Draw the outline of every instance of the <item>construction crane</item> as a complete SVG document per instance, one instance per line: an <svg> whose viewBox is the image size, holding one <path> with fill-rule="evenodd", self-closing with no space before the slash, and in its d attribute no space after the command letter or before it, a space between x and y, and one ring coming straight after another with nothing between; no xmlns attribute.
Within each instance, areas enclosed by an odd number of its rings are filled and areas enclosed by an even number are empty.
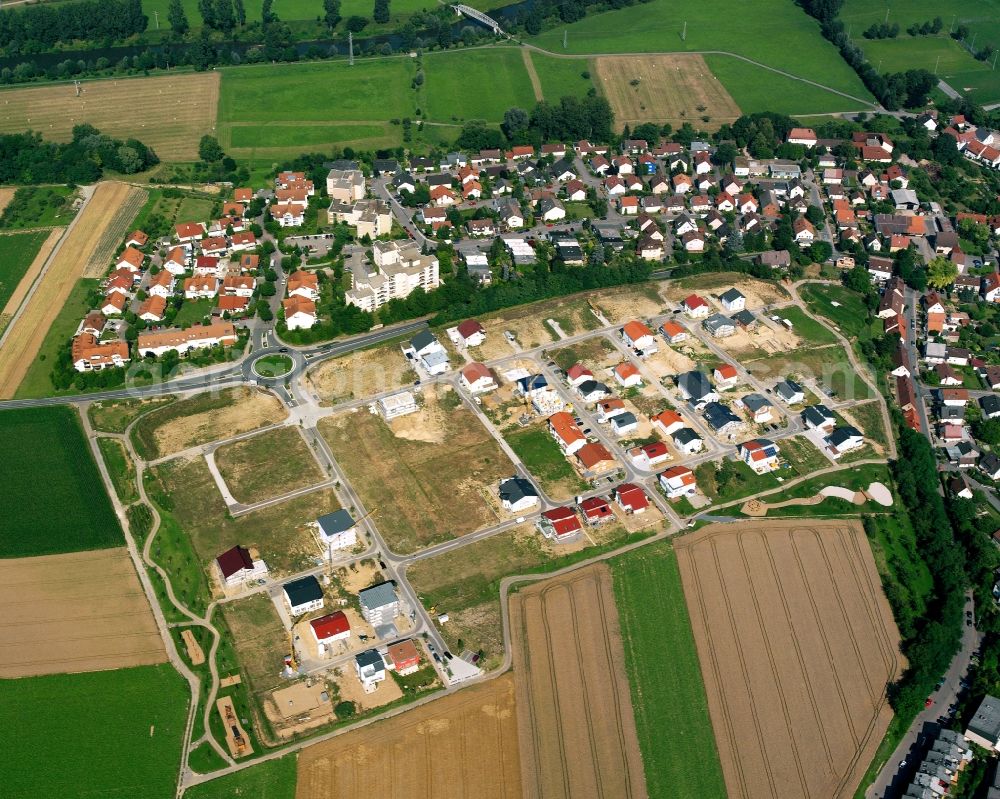
<svg viewBox="0 0 1000 799"><path fill-rule="evenodd" d="M286 664L289 671L293 673L298 671L299 664L297 660L294 645L294 630L298 623L304 619L307 614L306 612L292 619L290 627L288 631L288 648L289 654L286 660Z"/></svg>

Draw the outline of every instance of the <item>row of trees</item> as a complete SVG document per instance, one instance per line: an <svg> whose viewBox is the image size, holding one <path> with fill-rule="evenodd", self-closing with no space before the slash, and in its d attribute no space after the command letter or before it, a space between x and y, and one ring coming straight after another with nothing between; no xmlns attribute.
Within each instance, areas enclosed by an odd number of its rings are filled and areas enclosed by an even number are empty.
<svg viewBox="0 0 1000 799"><path fill-rule="evenodd" d="M40 134L32 133L0 135L0 183L34 184L45 183L88 183L100 179L105 168L125 174L133 174L147 169L160 162L155 153L148 147L136 139L120 140L102 134L91 125L76 125L73 130L73 139L68 143L57 143L44 140Z"/></svg>
<svg viewBox="0 0 1000 799"><path fill-rule="evenodd" d="M32 5L12 10L0 11L0 50L12 54L48 49L60 43L83 41L122 40L146 30L149 18L142 11L141 0L80 0L75 3Z"/></svg>
<svg viewBox="0 0 1000 799"><path fill-rule="evenodd" d="M504 148L512 144L538 144L549 141L571 141L586 139L598 142L611 141L614 137L614 114L607 100L593 92L582 98L563 96L557 104L541 100L530 112L518 107L507 109L499 129L489 126L480 120L475 120L465 125L456 143L457 147L470 151Z"/></svg>

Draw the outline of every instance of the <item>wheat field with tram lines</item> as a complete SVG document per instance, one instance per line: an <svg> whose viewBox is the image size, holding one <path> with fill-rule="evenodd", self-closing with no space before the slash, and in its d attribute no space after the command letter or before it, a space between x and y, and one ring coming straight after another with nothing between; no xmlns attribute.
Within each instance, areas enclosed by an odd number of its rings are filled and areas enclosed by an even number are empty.
<svg viewBox="0 0 1000 799"><path fill-rule="evenodd" d="M510 602L524 793L525 799L593 796L645 799L647 791L635 723L610 569L599 563L534 585L513 595Z"/></svg>
<svg viewBox="0 0 1000 799"><path fill-rule="evenodd" d="M198 143L201 135L215 133L221 75L217 72L142 78L114 79L81 82L79 97L73 84L64 84L0 90L0 133L18 133L31 129L54 141L70 141L74 125L86 123L115 138L136 138L153 149L163 161L195 161L198 157Z"/></svg>
<svg viewBox="0 0 1000 799"><path fill-rule="evenodd" d="M678 127L688 120L697 128L715 129L724 122L732 122L740 116L741 110L719 79L714 76L701 55L651 55L647 56L603 56L593 59L596 83L613 108L618 129L644 122L670 123ZM709 122L702 120L707 115Z"/></svg>
<svg viewBox="0 0 1000 799"><path fill-rule="evenodd" d="M793 795L807 799L852 796L893 716L886 698L886 686L898 677L905 665L898 649L899 637L862 525L854 520L769 521L709 526L677 540L675 546L729 796L738 799L776 799Z"/></svg>

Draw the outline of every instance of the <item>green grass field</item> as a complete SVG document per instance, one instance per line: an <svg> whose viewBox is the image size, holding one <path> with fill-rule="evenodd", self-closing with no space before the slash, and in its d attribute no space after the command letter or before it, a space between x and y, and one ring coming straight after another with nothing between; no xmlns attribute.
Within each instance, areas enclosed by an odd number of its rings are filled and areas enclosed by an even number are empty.
<svg viewBox="0 0 1000 799"><path fill-rule="evenodd" d="M1000 101L1000 72L993 72L990 65L976 60L956 41L948 36L952 29L964 24L974 33L977 48L988 45L1000 48L1000 0L983 0L977 3L970 0L911 0L904 4L880 0L870 3L863 0L846 0L839 17L852 31L853 40L863 48L872 64L884 72L923 68L933 71L938 63L938 76L979 104ZM897 39L881 40L867 40L860 35L872 24L885 22L887 10L889 24L898 24L901 30ZM943 28L939 35L911 37L905 31L910 24L932 21L935 16L941 16Z"/></svg>
<svg viewBox="0 0 1000 799"><path fill-rule="evenodd" d="M295 795L297 772L297 760L295 754L264 762L224 777L189 788L184 793L184 799L294 799Z"/></svg>
<svg viewBox="0 0 1000 799"><path fill-rule="evenodd" d="M116 492L121 502L126 505L139 500L138 492L136 487L134 466L127 455L123 444L117 439L101 437L97 441Z"/></svg>
<svg viewBox="0 0 1000 799"><path fill-rule="evenodd" d="M0 771L4 776L3 796L7 799L39 799L46 796L62 799L173 799L189 697L187 683L170 666L162 665L92 673L44 676L0 681Z"/></svg>
<svg viewBox="0 0 1000 799"><path fill-rule="evenodd" d="M779 0L760 0L752 5L728 3L722 5L689 0L654 0L620 10L592 14L577 23L556 26L529 41L553 52L563 52L563 31L567 31L569 53L687 52L726 50L867 100L870 96L856 75L828 41L822 38L818 23L793 4ZM687 27L686 39L680 38L686 21Z"/></svg>
<svg viewBox="0 0 1000 799"><path fill-rule="evenodd" d="M409 85L416 69L408 59L394 58L379 60L361 60L352 68L344 61L273 66L255 66L224 69L219 102L219 138L224 147L240 157L279 157L297 154L305 148L314 149L363 142L372 147L391 146L401 141L401 128L389 124L390 119L415 116L415 95Z"/></svg>
<svg viewBox="0 0 1000 799"><path fill-rule="evenodd" d="M107 548L124 544L123 534L75 411L65 406L11 410L0 413L0 507L4 507L4 518L0 530L0 557L10 558Z"/></svg>
<svg viewBox="0 0 1000 799"><path fill-rule="evenodd" d="M500 122L506 109L515 106L531 110L535 102L532 86L520 52L512 48L493 48L484 50L429 53L424 57L425 82L420 91L425 99L427 119L441 122L483 119L493 122Z"/></svg>
<svg viewBox="0 0 1000 799"><path fill-rule="evenodd" d="M34 232L0 236L0 311L4 308L18 284L25 274L49 234L45 232Z"/></svg>
<svg viewBox="0 0 1000 799"><path fill-rule="evenodd" d="M76 330L80 321L91 308L87 300L90 292L100 282L96 279L80 279L72 289L65 303L50 327L39 350L39 354L31 364L15 394L15 398L26 398L50 396L56 393L51 380L51 372L60 348L67 342ZM75 389L70 389L67 393L76 393Z"/></svg>
<svg viewBox="0 0 1000 799"><path fill-rule="evenodd" d="M583 78L584 71L592 74L592 67L589 59L563 59L532 52L530 56L541 83L545 99L550 102L556 102L563 96L584 96L594 85L592 78Z"/></svg>
<svg viewBox="0 0 1000 799"><path fill-rule="evenodd" d="M662 542L627 554L611 561L636 724L650 799L700 799L726 796L726 791L709 715L706 696L675 554L669 542Z"/></svg>
<svg viewBox="0 0 1000 799"><path fill-rule="evenodd" d="M68 224L75 212L66 204L66 200L73 194L74 190L66 186L53 186L35 187L31 186L18 189L12 202L6 207L0 220L0 228L15 229L30 229Z"/></svg>
<svg viewBox="0 0 1000 799"><path fill-rule="evenodd" d="M585 489L586 485L578 476L561 452L557 444L545 428L536 426L506 433L505 437L511 447L545 492L554 497L567 498L581 490Z"/></svg>
<svg viewBox="0 0 1000 799"><path fill-rule="evenodd" d="M837 94L782 75L727 55L712 54L703 56L706 63L744 113L770 111L792 115L807 114L817 114L864 109L864 105Z"/></svg>
<svg viewBox="0 0 1000 799"><path fill-rule="evenodd" d="M174 319L174 325L179 326L187 324L197 324L202 322L204 318L210 316L212 309L215 305L215 300L211 299L204 298L193 300L184 300Z"/></svg>
<svg viewBox="0 0 1000 799"><path fill-rule="evenodd" d="M837 338L827 327L808 316L798 306L791 306L773 311L773 314L792 323L794 333L812 345L820 345L833 344L837 342Z"/></svg>

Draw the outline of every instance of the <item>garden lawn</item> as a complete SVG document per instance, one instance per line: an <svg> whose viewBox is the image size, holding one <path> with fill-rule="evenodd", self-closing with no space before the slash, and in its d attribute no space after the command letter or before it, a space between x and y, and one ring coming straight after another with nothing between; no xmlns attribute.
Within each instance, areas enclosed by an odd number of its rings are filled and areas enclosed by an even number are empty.
<svg viewBox="0 0 1000 799"><path fill-rule="evenodd" d="M18 284L21 280L48 236L48 232L41 231L0 236L0 312L5 307Z"/></svg>
<svg viewBox="0 0 1000 799"><path fill-rule="evenodd" d="M174 319L174 326L180 326L201 323L205 317L210 316L213 308L217 302L214 299L202 298L193 300L185 299L177 313Z"/></svg>
<svg viewBox="0 0 1000 799"><path fill-rule="evenodd" d="M650 799L697 799L726 796L726 791L709 715L705 691L675 554L669 542L662 542L629 553L610 561L621 626L626 665L632 690L632 702Z"/></svg>
<svg viewBox="0 0 1000 799"><path fill-rule="evenodd" d="M863 104L843 96L795 79L787 77L727 55L712 54L704 56L704 60L714 74L722 83L744 114L768 111L792 115L819 114L865 108Z"/></svg>
<svg viewBox="0 0 1000 799"><path fill-rule="evenodd" d="M187 789L184 794L185 799L268 799L294 799L297 779L297 756L293 754L277 759L263 762L252 767Z"/></svg>
<svg viewBox="0 0 1000 799"><path fill-rule="evenodd" d="M547 494L558 499L567 499L582 490L586 490L586 484L578 475L562 453L552 437L543 426L533 426L505 433L506 440L525 466Z"/></svg>
<svg viewBox="0 0 1000 799"><path fill-rule="evenodd" d="M563 31L567 31L569 53L691 52L700 51L728 51L842 91L864 100L872 99L854 72L841 57L833 45L822 38L818 22L795 5L784 0L761 0L750 5L730 0L719 3L706 3L699 0L654 0L619 10L591 14L582 20L568 25L559 25L528 40L552 52L563 52ZM680 38L687 22L686 39Z"/></svg>
<svg viewBox="0 0 1000 799"><path fill-rule="evenodd" d="M533 89L520 52L512 48L490 48L481 50L429 53L424 56L425 81L421 89L425 102L427 120L442 122L482 119L492 122L500 122L506 110L512 107L531 109L535 103Z"/></svg>
<svg viewBox="0 0 1000 799"><path fill-rule="evenodd" d="M75 411L67 406L10 410L0 413L0 505L3 509L3 522L0 526L0 557L11 558L100 549L123 545L125 539Z"/></svg>
<svg viewBox="0 0 1000 799"><path fill-rule="evenodd" d="M808 316L797 306L790 306L773 311L774 315L787 320L792 323L794 333L812 345L820 345L833 344L837 342L837 338L827 327Z"/></svg>
<svg viewBox="0 0 1000 799"><path fill-rule="evenodd" d="M544 97L548 102L557 103L562 96L584 96L594 85L590 76L592 72L592 64L588 58L573 59L557 58L532 51L530 57L542 86ZM588 77L582 77L586 71Z"/></svg>
<svg viewBox="0 0 1000 799"><path fill-rule="evenodd" d="M881 322L873 319L859 294L843 286L835 285L811 284L803 287L800 292L802 298L813 313L824 317L832 322L844 336L853 341L869 340L872 336L873 326L880 335L882 331Z"/></svg>
<svg viewBox="0 0 1000 799"><path fill-rule="evenodd" d="M4 799L38 799L43 796L64 799L133 799L170 799L174 797L189 698L188 685L170 666L162 665L90 673L46 676L0 681L0 773L4 773Z"/></svg>

